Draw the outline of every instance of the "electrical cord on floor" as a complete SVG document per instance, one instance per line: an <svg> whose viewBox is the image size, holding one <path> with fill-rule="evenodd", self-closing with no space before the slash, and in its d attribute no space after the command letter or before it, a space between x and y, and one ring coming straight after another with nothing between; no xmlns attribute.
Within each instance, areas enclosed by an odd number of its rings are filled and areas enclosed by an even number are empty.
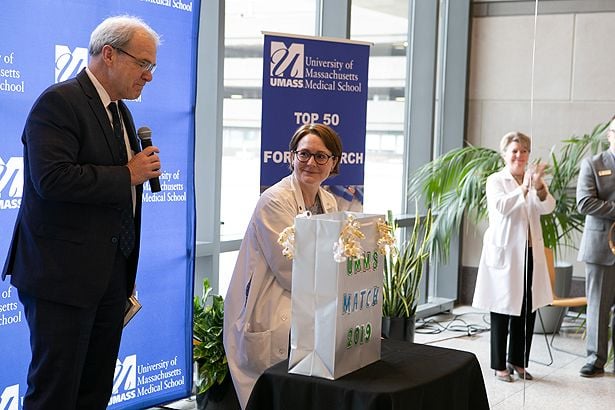
<svg viewBox="0 0 615 410"><path fill-rule="evenodd" d="M463 333L461 336L471 336L491 330L489 326L485 326L480 324L469 323L460 317L471 314L475 315L475 312L469 312L460 314L454 315L452 319L439 321L433 318L421 319L417 319L415 333L419 334L436 335L447 331ZM485 321L485 316L483 313L483 321Z"/></svg>

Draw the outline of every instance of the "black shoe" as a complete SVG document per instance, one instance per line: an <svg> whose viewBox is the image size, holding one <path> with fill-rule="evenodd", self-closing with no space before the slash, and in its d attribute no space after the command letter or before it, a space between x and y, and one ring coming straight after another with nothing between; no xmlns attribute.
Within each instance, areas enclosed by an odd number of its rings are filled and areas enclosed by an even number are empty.
<svg viewBox="0 0 615 410"><path fill-rule="evenodd" d="M520 367L513 366L512 364L508 364L507 367L508 370L511 375L515 373L515 371L518 375L520 379L531 380L533 380L533 377L527 370Z"/></svg>
<svg viewBox="0 0 615 410"><path fill-rule="evenodd" d="M494 374L495 374L496 379L505 382L513 382L513 378L512 378L510 373L507 372L506 374L499 375L497 369Z"/></svg>
<svg viewBox="0 0 615 410"><path fill-rule="evenodd" d="M580 371L580 376L583 377L587 377L589 378L597 376L604 374L604 368L598 368L591 364L585 364Z"/></svg>

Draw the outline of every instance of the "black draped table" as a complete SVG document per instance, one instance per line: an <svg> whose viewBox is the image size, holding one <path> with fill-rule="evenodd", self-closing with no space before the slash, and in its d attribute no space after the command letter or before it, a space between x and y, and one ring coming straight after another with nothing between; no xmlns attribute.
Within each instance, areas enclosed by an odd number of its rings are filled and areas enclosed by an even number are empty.
<svg viewBox="0 0 615 410"><path fill-rule="evenodd" d="M288 373L288 360L279 363L266 370L256 383L247 406L247 410L383 410L387 409L398 410L417 409L442 410L462 409L473 410L490 409L479 362L473 353L400 341L382 340L381 360L336 380L331 380Z"/></svg>

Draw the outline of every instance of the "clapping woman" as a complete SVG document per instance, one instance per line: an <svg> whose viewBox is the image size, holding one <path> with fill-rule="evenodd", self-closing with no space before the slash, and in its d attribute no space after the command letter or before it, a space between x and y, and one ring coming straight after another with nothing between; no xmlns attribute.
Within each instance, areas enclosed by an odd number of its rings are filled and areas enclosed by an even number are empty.
<svg viewBox="0 0 615 410"><path fill-rule="evenodd" d="M490 311L491 325L491 368L495 370L495 376L501 381L512 382L514 373L527 380L533 379L527 370L534 325L536 309L552 303L552 292L546 263L540 219L541 215L551 213L555 207L555 202L543 178L546 165L540 163L528 167L531 142L530 137L518 132L510 132L502 138L500 145L505 167L487 178L486 193L488 208L489 226L485 232L474 297L473 306Z"/></svg>

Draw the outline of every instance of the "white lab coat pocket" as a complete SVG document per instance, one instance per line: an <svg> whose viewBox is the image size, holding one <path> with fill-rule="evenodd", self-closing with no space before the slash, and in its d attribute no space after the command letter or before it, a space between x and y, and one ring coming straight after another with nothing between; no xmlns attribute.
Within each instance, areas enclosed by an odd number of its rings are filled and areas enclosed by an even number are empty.
<svg viewBox="0 0 615 410"><path fill-rule="evenodd" d="M487 244L485 247L485 262L488 267L497 268L505 268L508 264L506 258L507 253L505 247L491 244Z"/></svg>
<svg viewBox="0 0 615 410"><path fill-rule="evenodd" d="M271 331L269 330L258 332L250 332L247 327L243 333L243 338L239 339L239 344L238 348L239 354L239 361L240 367L261 373L272 365L271 360Z"/></svg>

